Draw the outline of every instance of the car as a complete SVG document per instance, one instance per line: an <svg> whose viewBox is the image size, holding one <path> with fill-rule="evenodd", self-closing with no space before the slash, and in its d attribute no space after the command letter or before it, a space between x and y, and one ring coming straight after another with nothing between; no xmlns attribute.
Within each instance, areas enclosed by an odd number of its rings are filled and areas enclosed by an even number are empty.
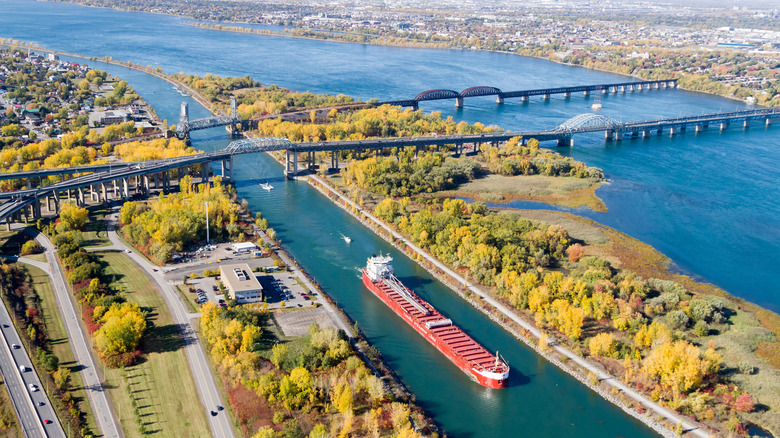
<svg viewBox="0 0 780 438"><path fill-rule="evenodd" d="M132 250L128 249L125 249L125 253L129 253L128 254L132 253Z"/></svg>
<svg viewBox="0 0 780 438"><path fill-rule="evenodd" d="M5 328L9 328L9 325L7 324L2 324L2 327Z"/></svg>
<svg viewBox="0 0 780 438"><path fill-rule="evenodd" d="M216 411L212 411L210 412L212 416L217 416L218 413Z"/></svg>
<svg viewBox="0 0 780 438"><path fill-rule="evenodd" d="M12 348L15 349L19 349L21 348L20 345L16 344L12 344Z"/></svg>
<svg viewBox="0 0 780 438"><path fill-rule="evenodd" d="M153 268L153 272L158 272L158 269L157 268Z"/></svg>
<svg viewBox="0 0 780 438"><path fill-rule="evenodd" d="M52 420L46 419L44 420L44 424L49 425L47 424L52 424Z"/></svg>
<svg viewBox="0 0 780 438"><path fill-rule="evenodd" d="M20 372L25 373L23 372L27 372L28 369L24 365L20 365L19 368Z"/></svg>
<svg viewBox="0 0 780 438"><path fill-rule="evenodd" d="M29 388L30 392L37 392L38 390L38 386L34 384L29 384Z"/></svg>
<svg viewBox="0 0 780 438"><path fill-rule="evenodd" d="M217 405L217 407L216 405L217 411L221 411L224 410L224 407L220 405Z"/></svg>
<svg viewBox="0 0 780 438"><path fill-rule="evenodd" d="M39 401L35 404L40 407L45 405L46 404L42 401Z"/></svg>
<svg viewBox="0 0 780 438"><path fill-rule="evenodd" d="M218 286L214 285L212 288L214 292L220 291L219 290Z"/></svg>

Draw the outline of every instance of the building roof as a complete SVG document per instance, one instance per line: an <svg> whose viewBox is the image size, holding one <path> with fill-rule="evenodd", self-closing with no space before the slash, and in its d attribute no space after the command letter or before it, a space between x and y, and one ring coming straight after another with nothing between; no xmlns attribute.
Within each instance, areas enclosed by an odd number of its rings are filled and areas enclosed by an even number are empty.
<svg viewBox="0 0 780 438"><path fill-rule="evenodd" d="M225 265L220 266L221 275L221 279L225 285L235 293L240 293L244 291L255 291L262 290L262 287L252 271L248 264L244 263L237 264Z"/></svg>
<svg viewBox="0 0 780 438"><path fill-rule="evenodd" d="M250 250L257 249L257 245L255 243L251 242L239 242L237 243L233 243L232 246L234 251Z"/></svg>

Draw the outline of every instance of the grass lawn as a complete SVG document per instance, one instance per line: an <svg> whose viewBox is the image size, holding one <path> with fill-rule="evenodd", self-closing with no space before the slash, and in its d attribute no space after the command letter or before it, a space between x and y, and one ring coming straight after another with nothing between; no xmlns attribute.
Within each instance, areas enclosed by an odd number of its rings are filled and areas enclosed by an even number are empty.
<svg viewBox="0 0 780 438"><path fill-rule="evenodd" d="M463 196L486 202L505 202L515 200L524 200L544 202L572 207L587 206L597 211L606 211L605 205L595 194L595 189L601 185L599 180L571 177L555 177L543 175L528 175L508 176L491 174L460 185L456 190L440 192L436 195L450 197Z"/></svg>
<svg viewBox="0 0 780 438"><path fill-rule="evenodd" d="M68 340L67 333L64 326L51 285L49 276L41 270L29 265L25 265L32 277L34 287L40 298L46 328L53 354L59 358L61 366L68 366L71 370L71 394L78 403L81 410L85 412L87 425L94 434L98 432L96 421L91 407L88 401L79 369L79 365L76 360ZM67 428L67 424L62 425Z"/></svg>
<svg viewBox="0 0 780 438"><path fill-rule="evenodd" d="M201 312L199 306L195 301L196 295L189 292L189 287L186 283L182 285L177 285L176 288L180 295L183 299L187 306L190 312L195 313Z"/></svg>
<svg viewBox="0 0 780 438"><path fill-rule="evenodd" d="M108 206L100 205L102 206L90 208L90 219L87 223L83 232L83 234L85 241L85 246L89 247L102 246L107 246L111 244L107 236L105 216L110 211Z"/></svg>
<svg viewBox="0 0 780 438"><path fill-rule="evenodd" d="M108 391L120 416L120 421L126 437L140 437L137 421L141 422L149 435L161 437L205 437L211 434L182 346L178 330L160 293L156 288L152 280L123 253L111 251L95 252L102 262L107 263L106 273L108 277L114 276L112 286L125 291L128 301L137 303L148 312L148 327L143 346L144 356L140 364L124 369L106 369ZM137 407L140 421L132 408L134 403Z"/></svg>

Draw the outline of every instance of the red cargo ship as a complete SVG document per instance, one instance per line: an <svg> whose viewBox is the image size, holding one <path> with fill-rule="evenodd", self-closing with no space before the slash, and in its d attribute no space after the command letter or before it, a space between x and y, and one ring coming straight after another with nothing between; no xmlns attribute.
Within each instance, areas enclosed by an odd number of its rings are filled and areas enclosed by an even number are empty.
<svg viewBox="0 0 780 438"><path fill-rule="evenodd" d="M502 388L508 385L509 367L497 352L494 356L431 306L406 287L394 276L391 256L373 256L368 259L367 266L362 271L363 281L367 288L383 301L419 333L468 375L484 386L492 388Z"/></svg>

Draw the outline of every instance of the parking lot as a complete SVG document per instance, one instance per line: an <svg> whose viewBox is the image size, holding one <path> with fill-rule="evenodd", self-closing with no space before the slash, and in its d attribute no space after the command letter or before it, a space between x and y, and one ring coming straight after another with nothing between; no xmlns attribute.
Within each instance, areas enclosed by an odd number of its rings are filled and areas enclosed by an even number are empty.
<svg viewBox="0 0 780 438"><path fill-rule="evenodd" d="M269 308L296 307L311 307L317 298L317 293L304 288L293 276L286 272L279 272L260 275L257 277L263 288L266 299L265 301L269 304Z"/></svg>

